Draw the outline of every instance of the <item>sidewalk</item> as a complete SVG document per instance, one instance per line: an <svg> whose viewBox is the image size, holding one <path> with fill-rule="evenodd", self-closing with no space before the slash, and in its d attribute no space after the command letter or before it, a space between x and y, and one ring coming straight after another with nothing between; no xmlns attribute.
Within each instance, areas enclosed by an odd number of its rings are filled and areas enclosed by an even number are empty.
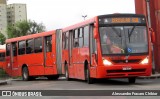
<svg viewBox="0 0 160 99"><path fill-rule="evenodd" d="M0 85L6 85L7 84L7 80L0 80Z"/></svg>

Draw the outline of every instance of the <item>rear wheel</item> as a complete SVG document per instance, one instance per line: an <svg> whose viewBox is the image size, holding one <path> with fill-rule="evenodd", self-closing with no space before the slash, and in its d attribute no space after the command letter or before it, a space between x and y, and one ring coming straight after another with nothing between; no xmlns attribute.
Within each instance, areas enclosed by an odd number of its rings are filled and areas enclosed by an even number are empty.
<svg viewBox="0 0 160 99"><path fill-rule="evenodd" d="M90 77L90 70L87 68L85 71L85 79L86 79L88 84L93 84L94 83L94 79Z"/></svg>
<svg viewBox="0 0 160 99"><path fill-rule="evenodd" d="M128 78L129 83L133 84L134 82L135 84L136 78L137 77L130 77L132 78Z"/></svg>
<svg viewBox="0 0 160 99"><path fill-rule="evenodd" d="M69 73L67 63L65 66L65 77L67 81L71 80L69 77Z"/></svg>
<svg viewBox="0 0 160 99"><path fill-rule="evenodd" d="M28 68L26 67L25 66L22 70L22 79L25 81L29 81L30 80Z"/></svg>

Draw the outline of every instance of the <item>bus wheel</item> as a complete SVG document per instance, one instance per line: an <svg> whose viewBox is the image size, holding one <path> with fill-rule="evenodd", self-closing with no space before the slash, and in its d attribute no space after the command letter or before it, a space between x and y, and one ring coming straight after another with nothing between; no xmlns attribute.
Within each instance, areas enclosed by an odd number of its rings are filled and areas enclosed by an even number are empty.
<svg viewBox="0 0 160 99"><path fill-rule="evenodd" d="M85 80L86 79L88 84L93 84L94 83L94 79L90 77L90 72L88 68L85 70L85 78L86 76Z"/></svg>
<svg viewBox="0 0 160 99"><path fill-rule="evenodd" d="M30 80L29 77L29 72L27 67L24 67L22 71L22 77L24 81L29 81Z"/></svg>
<svg viewBox="0 0 160 99"><path fill-rule="evenodd" d="M137 77L130 77L132 78L128 78L129 83L133 84L134 82L135 84L136 78Z"/></svg>
<svg viewBox="0 0 160 99"><path fill-rule="evenodd" d="M69 66L65 65L65 77L67 81L72 80L69 78L69 74L68 67Z"/></svg>

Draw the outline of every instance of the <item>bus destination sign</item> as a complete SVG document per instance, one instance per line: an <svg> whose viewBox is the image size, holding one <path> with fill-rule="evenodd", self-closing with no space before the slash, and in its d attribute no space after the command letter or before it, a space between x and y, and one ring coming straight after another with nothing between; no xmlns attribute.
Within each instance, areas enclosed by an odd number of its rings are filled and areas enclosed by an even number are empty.
<svg viewBox="0 0 160 99"><path fill-rule="evenodd" d="M99 20L99 24L116 24L129 23L145 23L145 18L133 17L114 17L112 18L100 18Z"/></svg>
<svg viewBox="0 0 160 99"><path fill-rule="evenodd" d="M111 18L111 23L139 23L140 19L139 21L139 18Z"/></svg>

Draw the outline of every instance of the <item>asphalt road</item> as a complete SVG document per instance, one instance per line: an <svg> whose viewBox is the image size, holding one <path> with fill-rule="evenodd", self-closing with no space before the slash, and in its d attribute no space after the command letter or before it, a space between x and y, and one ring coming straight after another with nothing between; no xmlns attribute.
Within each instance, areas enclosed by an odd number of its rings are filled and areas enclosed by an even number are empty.
<svg viewBox="0 0 160 99"><path fill-rule="evenodd" d="M101 80L97 80L96 83L92 84L88 84L84 81L78 80L67 81L63 78L61 78L58 80L50 80L43 78L41 79L37 79L33 81L23 81L19 79L12 80L9 84L1 86L0 85L0 90L116 90L114 91L119 90L160 90L160 79L137 79L136 83L134 84L129 84L127 79L117 79ZM116 97L110 96L104 97L98 96L90 97L92 96L86 97L88 96L84 96L74 97L70 96L66 97L62 96L57 96L55 97L39 97L39 99L44 99L42 98L49 99L118 99L116 98L123 99L160 99L160 97L156 96L143 96L145 97L139 96L133 96L129 97L117 96ZM5 99L9 99L4 97L3 97ZM13 96L12 99L14 99ZM17 99L16 97L15 99Z"/></svg>

